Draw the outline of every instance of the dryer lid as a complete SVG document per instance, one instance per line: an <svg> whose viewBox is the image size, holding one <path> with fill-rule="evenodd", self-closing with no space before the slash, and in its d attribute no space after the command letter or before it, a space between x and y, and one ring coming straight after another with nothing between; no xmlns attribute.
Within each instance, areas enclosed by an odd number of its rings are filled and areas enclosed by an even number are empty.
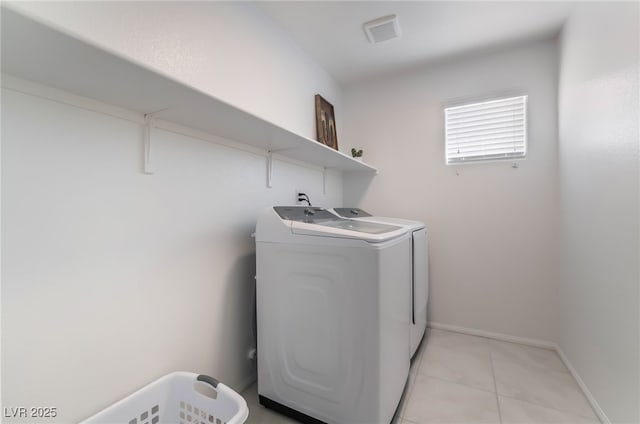
<svg viewBox="0 0 640 424"><path fill-rule="evenodd" d="M346 218L350 218L367 217L372 216L371 214L359 208L334 208L333 210L340 216Z"/></svg>
<svg viewBox="0 0 640 424"><path fill-rule="evenodd" d="M391 225L410 228L415 230L418 229L425 228L425 224L423 222L404 219L371 215L370 213L358 208L333 208L333 210L339 217L356 219L361 221L372 222Z"/></svg>
<svg viewBox="0 0 640 424"><path fill-rule="evenodd" d="M344 219L338 219L336 220L331 220L322 222L318 222L315 224L333 228L370 234L381 234L386 233L400 229L400 227L386 224Z"/></svg>

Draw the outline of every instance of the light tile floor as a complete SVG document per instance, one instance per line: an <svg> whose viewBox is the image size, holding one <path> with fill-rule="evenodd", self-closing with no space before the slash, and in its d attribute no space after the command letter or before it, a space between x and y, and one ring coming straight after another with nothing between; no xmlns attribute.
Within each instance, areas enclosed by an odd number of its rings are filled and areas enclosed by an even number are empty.
<svg viewBox="0 0 640 424"><path fill-rule="evenodd" d="M439 330L430 330L412 362L409 380L404 402L400 409L398 424L457 423L600 423L577 384L556 353L549 350ZM257 423L268 424L297 422L258 405L256 384L243 393L250 409L249 424Z"/></svg>

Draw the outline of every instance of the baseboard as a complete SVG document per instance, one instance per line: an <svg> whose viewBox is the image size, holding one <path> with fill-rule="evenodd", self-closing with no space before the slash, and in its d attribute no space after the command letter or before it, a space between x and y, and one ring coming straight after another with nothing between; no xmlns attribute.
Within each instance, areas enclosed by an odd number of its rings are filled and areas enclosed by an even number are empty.
<svg viewBox="0 0 640 424"><path fill-rule="evenodd" d="M428 326L431 328L449 331L493 339L503 341L511 342L520 344L552 350L556 350L557 345L555 343L537 339L526 338L505 334L470 328L451 325L434 322L429 322Z"/></svg>
<svg viewBox="0 0 640 424"><path fill-rule="evenodd" d="M244 392L247 389L257 381L257 374L254 372L251 374L236 385L233 387L237 388L236 392L240 393Z"/></svg>
<svg viewBox="0 0 640 424"><path fill-rule="evenodd" d="M553 350L557 352L560 358L571 374L574 378L592 408L597 416L603 424L612 424L606 415L564 352L557 343L535 339L526 338L476 329L445 324L434 322L429 322L428 326L433 329L443 330L504 341Z"/></svg>
<svg viewBox="0 0 640 424"><path fill-rule="evenodd" d="M573 366L564 352L560 346L556 344L555 349L556 351L567 368L576 381L578 385L587 399L592 408L600 420L604 424L611 424L611 422L606 415L576 370Z"/></svg>

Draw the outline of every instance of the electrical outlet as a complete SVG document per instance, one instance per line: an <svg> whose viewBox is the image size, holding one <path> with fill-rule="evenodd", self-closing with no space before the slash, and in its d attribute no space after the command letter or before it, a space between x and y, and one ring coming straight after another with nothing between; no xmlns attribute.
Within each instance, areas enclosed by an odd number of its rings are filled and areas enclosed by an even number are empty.
<svg viewBox="0 0 640 424"><path fill-rule="evenodd" d="M257 356L257 351L256 347L252 346L249 350L247 354L247 358L250 360L255 360Z"/></svg>

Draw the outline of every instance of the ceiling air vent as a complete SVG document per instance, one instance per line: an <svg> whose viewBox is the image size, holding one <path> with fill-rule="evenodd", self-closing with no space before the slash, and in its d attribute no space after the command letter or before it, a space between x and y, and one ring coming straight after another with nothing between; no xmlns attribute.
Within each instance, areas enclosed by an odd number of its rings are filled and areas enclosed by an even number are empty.
<svg viewBox="0 0 640 424"><path fill-rule="evenodd" d="M364 23L363 25L365 32L370 43L374 44L400 37L401 34L399 24L396 15L391 15L383 17Z"/></svg>

